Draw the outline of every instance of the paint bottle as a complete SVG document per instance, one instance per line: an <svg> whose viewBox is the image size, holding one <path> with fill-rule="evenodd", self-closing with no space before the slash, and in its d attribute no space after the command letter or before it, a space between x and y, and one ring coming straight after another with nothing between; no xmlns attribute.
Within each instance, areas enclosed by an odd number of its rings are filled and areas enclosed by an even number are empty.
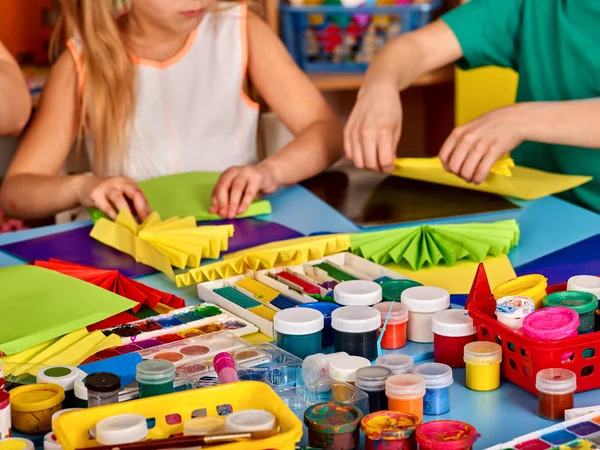
<svg viewBox="0 0 600 450"><path fill-rule="evenodd" d="M410 413L416 415L421 421L423 418L423 399L426 393L424 380L421 376L414 374L402 374L400 375L394 375L388 378L386 382L386 395L388 398L388 408L394 411Z"/></svg>
<svg viewBox="0 0 600 450"><path fill-rule="evenodd" d="M474 427L466 423L452 420L441 420L439 421L433 421L421 424L416 429L416 439L420 450L470 450L480 436Z"/></svg>
<svg viewBox="0 0 600 450"><path fill-rule="evenodd" d="M493 295L496 300L504 297L515 296L522 296L530 298L534 301L534 305L536 310L543 307L543 298L546 296L547 280L543 275L536 274L535 274L518 277L500 284L493 291Z"/></svg>
<svg viewBox="0 0 600 450"><path fill-rule="evenodd" d="M364 357L371 361L377 357L377 345L378 331L381 325L381 315L376 309L365 306L346 306L335 310L332 314L332 327L334 331L334 348L336 352L344 351L351 355Z"/></svg>
<svg viewBox="0 0 600 450"><path fill-rule="evenodd" d="M74 384L75 406L79 408L88 408L88 394L87 389L85 386L85 378L87 375L82 372L77 379Z"/></svg>
<svg viewBox="0 0 600 450"><path fill-rule="evenodd" d="M329 377L333 380L354 385L356 380L356 372L363 367L370 367L370 361L366 358L355 356L342 356L329 362L328 369ZM342 385L332 385L332 393L334 401L343 402L348 401L349 391Z"/></svg>
<svg viewBox="0 0 600 450"><path fill-rule="evenodd" d="M62 387L65 392L65 399L63 405L66 408L72 408L76 406L74 391L74 384L81 374L80 370L72 366L52 366L41 369L37 374L36 379L37 383L43 383L56 384Z"/></svg>
<svg viewBox="0 0 600 450"><path fill-rule="evenodd" d="M418 286L422 286L422 284L415 281L410 280L406 279L400 280L388 280L381 283L383 298L384 301L390 301L401 302L401 295L403 291L409 288Z"/></svg>
<svg viewBox="0 0 600 450"><path fill-rule="evenodd" d="M199 417L190 419L184 423L184 436L200 436L225 433L225 419L219 416L208 416L206 417Z"/></svg>
<svg viewBox="0 0 600 450"><path fill-rule="evenodd" d="M176 372L174 362L163 360L148 360L140 362L136 367L136 377L139 387L139 397L144 398L173 393L175 376Z"/></svg>
<svg viewBox="0 0 600 450"><path fill-rule="evenodd" d="M600 278L596 276L586 275L580 275L569 278L567 285L567 290L570 291L588 292L594 294L598 298L600 298Z"/></svg>
<svg viewBox="0 0 600 450"><path fill-rule="evenodd" d="M407 332L408 340L421 343L430 343L434 341L434 336L431 330L432 318L433 314L439 311L448 309L450 305L450 296L448 291L440 288L428 286L417 286L405 290L402 294L402 303L408 307L409 313L408 327Z"/></svg>
<svg viewBox="0 0 600 450"><path fill-rule="evenodd" d="M375 362L375 365L385 367L391 370L392 374L395 375L407 373L412 373L414 366L414 361L412 357L408 355L402 354L391 353L380 356Z"/></svg>
<svg viewBox="0 0 600 450"><path fill-rule="evenodd" d="M371 306L382 301L382 286L373 281L357 280L352 280L336 285L334 289L334 299L337 304L344 306Z"/></svg>
<svg viewBox="0 0 600 450"><path fill-rule="evenodd" d="M365 450L414 450L416 447L415 430L420 422L419 418L413 414L391 411L380 411L369 414L361 419L361 429L365 436Z"/></svg>
<svg viewBox="0 0 600 450"><path fill-rule="evenodd" d="M331 327L331 316L332 312L340 307L340 306L334 303L320 301L318 302L310 303L306 303L298 305L299 308L304 308L315 309L319 311L323 314L324 318L324 327L322 331L322 344L323 348L325 348L333 345L333 331Z"/></svg>
<svg viewBox="0 0 600 450"><path fill-rule="evenodd" d="M550 294L544 298L543 303L546 308L551 307L558 307L560 306L572 309L579 315L579 321L578 334L584 334L593 331L595 322L595 312L598 307L598 299L595 294L587 292L573 291L563 291Z"/></svg>
<svg viewBox="0 0 600 450"><path fill-rule="evenodd" d="M55 434L51 431L44 436L43 445L43 449L46 450L63 450L63 447L59 444Z"/></svg>
<svg viewBox="0 0 600 450"><path fill-rule="evenodd" d="M302 375L304 384L311 385L315 383L320 379L327 378L328 376L328 370L329 362L342 356L350 356L345 352L339 352L337 353L327 354L319 353L305 358L302 365Z"/></svg>
<svg viewBox="0 0 600 450"><path fill-rule="evenodd" d="M507 297L502 297L496 301L496 309L495 313L498 321L512 329L517 330L521 329L525 318L534 311L535 307L533 299L522 296L511 296Z"/></svg>
<svg viewBox="0 0 600 450"><path fill-rule="evenodd" d="M8 392L3 389L0 389L0 441L4 439L10 438L12 435L11 408L10 403L10 396Z"/></svg>
<svg viewBox="0 0 600 450"><path fill-rule="evenodd" d="M434 361L438 363L442 363L454 368L464 368L463 351L466 344L476 341L476 331L472 320L467 311L458 309L450 309L435 313L432 318L432 331L434 335Z"/></svg>
<svg viewBox="0 0 600 450"><path fill-rule="evenodd" d="M554 368L550 368L539 371L536 376L536 388L539 394L539 406L538 413L540 417L549 420L565 420L565 411L574 407L574 396L577 382L575 373L566 369Z"/></svg>
<svg viewBox="0 0 600 450"><path fill-rule="evenodd" d="M11 438L0 441L0 450L35 450L35 445L31 440L22 438Z"/></svg>
<svg viewBox="0 0 600 450"><path fill-rule="evenodd" d="M61 386L53 384L31 384L18 387L10 391L11 414L12 424L13 428L25 434L45 434L51 430L51 425L52 415L61 409L62 403L64 400L64 391Z"/></svg>
<svg viewBox="0 0 600 450"><path fill-rule="evenodd" d="M220 384L224 384L239 381L238 373L235 361L233 357L229 353L225 352L221 352L216 355L213 360L213 366L217 375Z"/></svg>
<svg viewBox="0 0 600 450"><path fill-rule="evenodd" d="M225 421L226 433L234 433L275 430L278 427L276 417L271 413L264 410L243 410L245 411L234 412L226 416Z"/></svg>
<svg viewBox="0 0 600 450"><path fill-rule="evenodd" d="M450 398L449 389L453 382L453 375L451 367L445 364L433 363L426 363L415 368L415 373L419 375L424 379L426 391L423 403L423 413L426 415L440 415L449 412L450 408Z"/></svg>
<svg viewBox="0 0 600 450"><path fill-rule="evenodd" d="M524 319L522 331L527 336L545 341L558 340L578 335L579 317L577 313L572 309L564 307L550 307L533 312Z"/></svg>
<svg viewBox="0 0 600 450"><path fill-rule="evenodd" d="M302 359L311 355L322 352L322 331L324 327L324 317L321 312L313 309L299 308L290 308L276 313L273 320L274 326L277 336L277 346Z"/></svg>
<svg viewBox="0 0 600 450"><path fill-rule="evenodd" d="M360 444L360 439L359 424L363 416L362 412L357 408L353 406L337 402L325 402L311 406L304 412L304 422L308 429L308 440L310 446L323 449L336 450L342 449L347 450L357 449Z"/></svg>
<svg viewBox="0 0 600 450"><path fill-rule="evenodd" d="M367 393L369 400L369 411L374 412L388 409L388 401L385 391L386 381L392 374L391 370L385 367L369 366L357 370L356 377L355 386L359 389Z"/></svg>
<svg viewBox="0 0 600 450"><path fill-rule="evenodd" d="M146 417L139 414L123 414L105 418L96 423L96 440L103 445L121 445L138 442L145 441L148 434L148 429Z"/></svg>
<svg viewBox="0 0 600 450"><path fill-rule="evenodd" d="M407 334L408 308L404 304L397 302L383 302L372 306L381 313L382 328L389 313L389 318L387 322L386 328L381 341L381 347L385 349L398 349L406 346ZM379 330L381 334L382 329Z"/></svg>
<svg viewBox="0 0 600 450"><path fill-rule="evenodd" d="M88 394L88 407L94 407L117 403L119 402L119 390L121 386L121 382L120 377L114 374L106 372L98 372L87 375L85 378L85 384Z"/></svg>
<svg viewBox="0 0 600 450"><path fill-rule="evenodd" d="M466 364L466 387L475 391L489 391L497 389L500 385L500 364L502 360L502 347L496 343L485 341L477 341L466 345L464 349L464 361Z"/></svg>

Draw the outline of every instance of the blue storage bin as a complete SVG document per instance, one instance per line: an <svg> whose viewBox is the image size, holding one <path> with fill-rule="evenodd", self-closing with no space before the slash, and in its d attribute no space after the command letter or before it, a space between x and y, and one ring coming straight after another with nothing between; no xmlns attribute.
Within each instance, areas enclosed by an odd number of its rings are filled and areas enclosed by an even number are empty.
<svg viewBox="0 0 600 450"><path fill-rule="evenodd" d="M418 29L431 21L435 10L441 7L442 0L432 0L428 3L386 6L363 6L351 9L336 5L296 6L286 5L280 6L282 33L282 39L297 64L306 72L361 72L365 70L377 51L387 42L400 34Z"/></svg>

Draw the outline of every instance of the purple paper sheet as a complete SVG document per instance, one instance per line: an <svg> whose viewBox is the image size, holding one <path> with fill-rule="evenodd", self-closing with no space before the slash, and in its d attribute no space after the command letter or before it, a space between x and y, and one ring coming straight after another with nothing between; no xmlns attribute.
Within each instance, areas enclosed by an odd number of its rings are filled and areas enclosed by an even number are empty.
<svg viewBox="0 0 600 450"><path fill-rule="evenodd" d="M92 226L86 227L33 239L0 246L0 250L29 262L54 258L69 262L81 264L103 269L117 269L124 275L128 277L138 277L158 272L153 268L136 262L132 257L99 242L89 236ZM244 218L235 220L202 222L201 225L214 224L235 224L235 234L229 241L229 252L233 252L275 241L302 237L303 235L291 229L276 223L263 221L253 218Z"/></svg>

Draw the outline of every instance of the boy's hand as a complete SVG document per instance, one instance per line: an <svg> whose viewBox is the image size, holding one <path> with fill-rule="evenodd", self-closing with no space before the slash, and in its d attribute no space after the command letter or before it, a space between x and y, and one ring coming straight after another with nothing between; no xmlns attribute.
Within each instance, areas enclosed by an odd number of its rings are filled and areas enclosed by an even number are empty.
<svg viewBox="0 0 600 450"><path fill-rule="evenodd" d="M151 211L150 207L143 193L134 181L125 177L106 177L84 176L78 190L78 194L81 204L85 207L97 207L114 221L121 210L128 210L141 221L145 220Z"/></svg>
<svg viewBox="0 0 600 450"><path fill-rule="evenodd" d="M219 215L222 217L232 219L246 211L250 205L259 195L272 193L277 189L280 183L277 181L276 172L272 167L271 168L266 160L262 162L254 165L231 167L222 174L213 191L212 198L212 204L209 210L210 213Z"/></svg>
<svg viewBox="0 0 600 450"><path fill-rule="evenodd" d="M385 172L393 172L397 146L401 135L402 118L402 110L399 93L396 85L392 83L375 81L364 86L359 93L357 102L353 109L344 132L344 146L346 157L352 161L357 168L366 168L374 171Z"/></svg>
<svg viewBox="0 0 600 450"><path fill-rule="evenodd" d="M487 177L494 163L503 155L512 151L524 141L523 128L525 120L518 105L514 105L492 111L465 125L458 127L453 131L440 150L439 156L446 170L460 176L467 181L476 184L482 183Z"/></svg>

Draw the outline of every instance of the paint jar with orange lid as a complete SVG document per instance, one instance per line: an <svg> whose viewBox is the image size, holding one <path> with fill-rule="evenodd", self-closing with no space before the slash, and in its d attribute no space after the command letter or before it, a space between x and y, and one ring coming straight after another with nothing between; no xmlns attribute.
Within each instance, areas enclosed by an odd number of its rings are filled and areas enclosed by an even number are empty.
<svg viewBox="0 0 600 450"><path fill-rule="evenodd" d="M420 450L470 450L480 436L472 425L463 422L451 420L441 420L424 423L418 426L416 430L416 439Z"/></svg>
<svg viewBox="0 0 600 450"><path fill-rule="evenodd" d="M363 416L362 412L357 408L347 404L336 402L327 402L314 405L308 408L304 414L304 422L308 429L308 440L311 447L333 450L337 450L341 449L348 450L357 449L360 445L360 431L359 424Z"/></svg>
<svg viewBox="0 0 600 450"><path fill-rule="evenodd" d="M416 448L415 431L420 422L419 418L412 414L386 410L372 413L364 417L361 422L361 429L365 436L365 450L412 450Z"/></svg>
<svg viewBox="0 0 600 450"><path fill-rule="evenodd" d="M52 415L62 408L62 403L65 397L64 389L60 386L55 384L30 384L13 389L10 393L10 398L13 428L23 433L32 435L48 433L52 428Z"/></svg>
<svg viewBox="0 0 600 450"><path fill-rule="evenodd" d="M421 376L414 374L401 374L389 377L386 381L386 395L388 399L388 406L389 410L409 413L415 415L421 420L423 419L423 399L426 393L425 382Z"/></svg>

